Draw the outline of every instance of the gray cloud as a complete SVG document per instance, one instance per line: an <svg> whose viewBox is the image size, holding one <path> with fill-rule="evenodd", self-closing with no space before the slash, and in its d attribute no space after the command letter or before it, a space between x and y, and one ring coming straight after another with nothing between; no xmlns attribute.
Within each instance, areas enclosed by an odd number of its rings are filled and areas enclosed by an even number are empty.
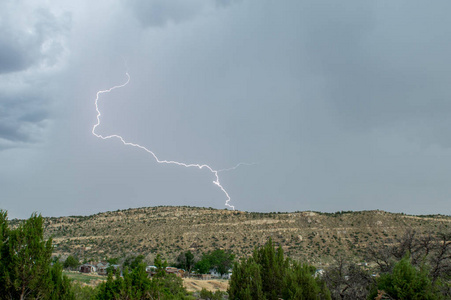
<svg viewBox="0 0 451 300"><path fill-rule="evenodd" d="M13 94L11 95L0 95L0 150L9 148L22 146L39 141L47 123L49 116L47 100L37 95L17 94Z"/></svg>
<svg viewBox="0 0 451 300"><path fill-rule="evenodd" d="M401 135L414 139L421 139L426 143L435 143L449 147L451 132L449 117L451 92L445 88L447 82L451 81L449 53L451 49L449 22L445 12L451 8L450 3L445 1L430 5L402 1L403 5L379 5L372 3L334 4L332 9L324 9L321 18L310 18L304 24L304 31L309 41L306 45L312 57L311 66L323 79L325 83L326 100L332 111L332 116L343 129L360 132L370 132L375 129L396 129ZM442 132L438 135L431 132Z"/></svg>
<svg viewBox="0 0 451 300"><path fill-rule="evenodd" d="M0 40L0 74L5 73L19 71L27 68L30 64L30 59L27 53L24 51L24 47L17 45L13 45L11 41L6 40L3 35L3 39Z"/></svg>
<svg viewBox="0 0 451 300"><path fill-rule="evenodd" d="M5 4L6 8L0 12L0 112L0 150L5 149L25 146L40 141L50 118L49 107L54 97L51 93L48 80L52 75L57 73L63 62L67 53L65 42L70 30L70 15L66 13L53 13L50 7L34 6L33 3L11 1Z"/></svg>
<svg viewBox="0 0 451 300"><path fill-rule="evenodd" d="M148 0L150 1L142 0L133 0L124 2L124 6L132 10L136 17L144 27L161 27L171 22L176 23L187 21L208 10L215 7L226 7L240 1L236 0L232 1L224 0L207 1L201 0Z"/></svg>
<svg viewBox="0 0 451 300"><path fill-rule="evenodd" d="M419 1L282 1L262 0L228 1L221 0L133 1L82 1L61 0L50 8L41 1L9 2L1 14L0 54L2 58L0 80L0 143L3 148L16 148L0 152L0 206L9 210L13 216L27 217L31 211L38 210L47 215L83 214L129 207L156 205L196 205L223 208L223 196L213 183L209 172L157 164L147 153L126 147L116 140L99 140L90 133L96 116L93 102L97 91L124 82L126 67L132 79L127 87L101 96L102 125L97 129L103 134L119 134L154 151L160 158L207 164L219 169L230 167L240 162L260 163L221 173L221 181L229 192L237 209L254 211L380 209L413 213L449 213L451 136L450 72L451 28L449 14L451 1L437 1L433 4ZM72 22L64 13L71 12Z"/></svg>
<svg viewBox="0 0 451 300"><path fill-rule="evenodd" d="M26 4L13 2L6 4L9 9L3 9L0 13L1 24L0 29L0 74L5 73L22 71L37 65L48 67L52 67L59 61L60 57L64 52L63 40L70 27L70 16L66 14L58 16L43 8L32 9L31 16L27 19L22 17L16 18L14 11L19 13L26 8Z"/></svg>
<svg viewBox="0 0 451 300"><path fill-rule="evenodd" d="M220 7L227 7L229 6L240 2L244 0L215 0L216 5Z"/></svg>

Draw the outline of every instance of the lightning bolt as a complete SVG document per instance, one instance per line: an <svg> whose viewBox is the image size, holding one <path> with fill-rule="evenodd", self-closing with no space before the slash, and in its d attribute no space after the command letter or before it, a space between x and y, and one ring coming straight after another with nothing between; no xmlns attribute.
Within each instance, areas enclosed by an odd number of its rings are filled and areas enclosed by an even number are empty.
<svg viewBox="0 0 451 300"><path fill-rule="evenodd" d="M138 148L143 150L150 154L154 158L157 163L164 164L173 164L184 167L188 168L195 167L199 169L208 169L214 176L215 180L212 180L214 184L219 187L226 197L225 205L229 207L233 210L235 210L234 206L230 204L231 199L228 193L225 189L220 182L218 173L222 171L226 171L230 170L235 169L241 165L248 165L244 163L241 163L232 168L220 170L216 170L208 165L204 164L196 164L192 163L188 164L186 163L169 160L160 160L154 152L145 147L138 144L126 141L123 137L115 134L104 136L95 132L97 127L100 125L100 121L101 113L98 107L99 96L105 93L109 93L114 90L124 87L130 82L130 76L127 71L126 73L127 78L126 82L120 85L117 85L105 90L101 90L97 92L95 102L95 106L97 114L97 123L93 126L92 130L92 134L98 138L105 140L114 138L119 140L126 146L130 146Z"/></svg>

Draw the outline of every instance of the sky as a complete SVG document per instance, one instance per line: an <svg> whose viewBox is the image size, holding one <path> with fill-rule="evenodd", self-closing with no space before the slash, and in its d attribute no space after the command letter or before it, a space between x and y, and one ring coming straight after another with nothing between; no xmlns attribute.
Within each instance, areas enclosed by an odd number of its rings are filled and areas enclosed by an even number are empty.
<svg viewBox="0 0 451 300"><path fill-rule="evenodd" d="M0 208L7 210L10 218L25 218L35 211L45 216L84 215L127 208L166 205L180 205L225 208L226 195L213 182L216 178L208 169L186 168L175 165L159 164L144 150L123 145L118 139L101 140L91 133L96 121L95 101L97 92L125 83L129 73L131 82L124 87L100 95L98 105L101 115L97 133L105 136L115 134L153 151L160 159L209 165L215 171L246 163L234 170L218 172L220 182L231 198L230 204L241 211L302 211L381 210L414 214L451 214L451 36L450 1L352 1L186 0L79 0L5 0L0 3Z"/></svg>

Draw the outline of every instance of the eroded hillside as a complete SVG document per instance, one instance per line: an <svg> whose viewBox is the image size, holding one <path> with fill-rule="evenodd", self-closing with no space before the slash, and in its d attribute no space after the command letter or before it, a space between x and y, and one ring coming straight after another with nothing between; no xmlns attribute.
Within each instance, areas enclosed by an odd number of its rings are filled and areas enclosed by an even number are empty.
<svg viewBox="0 0 451 300"><path fill-rule="evenodd" d="M150 261L158 252L170 261L183 251L190 250L197 254L218 248L229 249L239 256L249 255L254 247L264 244L269 237L282 246L288 256L314 263L327 262L340 251L361 258L368 245L390 244L403 235L407 228L423 233L445 230L451 226L451 217L443 216L411 216L380 211L346 212L329 214L312 212L274 213L258 213L191 207L149 207L101 213L95 215L52 218L46 218L46 237L53 236L56 254L64 255L75 254L82 258L90 258L99 259L107 257L119 257L135 254L144 254Z"/></svg>

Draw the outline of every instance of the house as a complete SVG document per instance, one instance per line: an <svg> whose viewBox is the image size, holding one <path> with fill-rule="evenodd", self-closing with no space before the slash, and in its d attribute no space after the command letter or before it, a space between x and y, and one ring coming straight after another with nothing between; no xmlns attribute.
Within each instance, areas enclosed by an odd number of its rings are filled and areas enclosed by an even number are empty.
<svg viewBox="0 0 451 300"><path fill-rule="evenodd" d="M157 267L152 265L146 267L146 272L150 275L148 276L152 277L156 274L157 270Z"/></svg>
<svg viewBox="0 0 451 300"><path fill-rule="evenodd" d="M94 265L90 264L86 263L88 264L84 264L80 266L79 272L84 273L89 273L96 272L96 267Z"/></svg>
<svg viewBox="0 0 451 300"><path fill-rule="evenodd" d="M173 267L167 267L166 269L166 273L169 274L173 274L180 278L183 277L184 273L184 271L180 269Z"/></svg>
<svg viewBox="0 0 451 300"><path fill-rule="evenodd" d="M99 263L98 263L96 267L97 269L97 273L100 275L107 275L107 270L110 266L110 264L106 262L101 262Z"/></svg>
<svg viewBox="0 0 451 300"><path fill-rule="evenodd" d="M313 275L315 278L319 277L321 278L324 274L326 272L322 269L317 269Z"/></svg>
<svg viewBox="0 0 451 300"><path fill-rule="evenodd" d="M215 270L217 269L210 269L210 274L212 278L219 278L226 279L230 279L232 274L232 270L230 268L226 274L222 274L222 275Z"/></svg>
<svg viewBox="0 0 451 300"><path fill-rule="evenodd" d="M173 267L166 267L165 271L166 271L167 274L173 274L177 276L178 277L183 277L184 275L184 270ZM155 266L148 266L146 267L146 271L152 278L157 272L157 267Z"/></svg>

